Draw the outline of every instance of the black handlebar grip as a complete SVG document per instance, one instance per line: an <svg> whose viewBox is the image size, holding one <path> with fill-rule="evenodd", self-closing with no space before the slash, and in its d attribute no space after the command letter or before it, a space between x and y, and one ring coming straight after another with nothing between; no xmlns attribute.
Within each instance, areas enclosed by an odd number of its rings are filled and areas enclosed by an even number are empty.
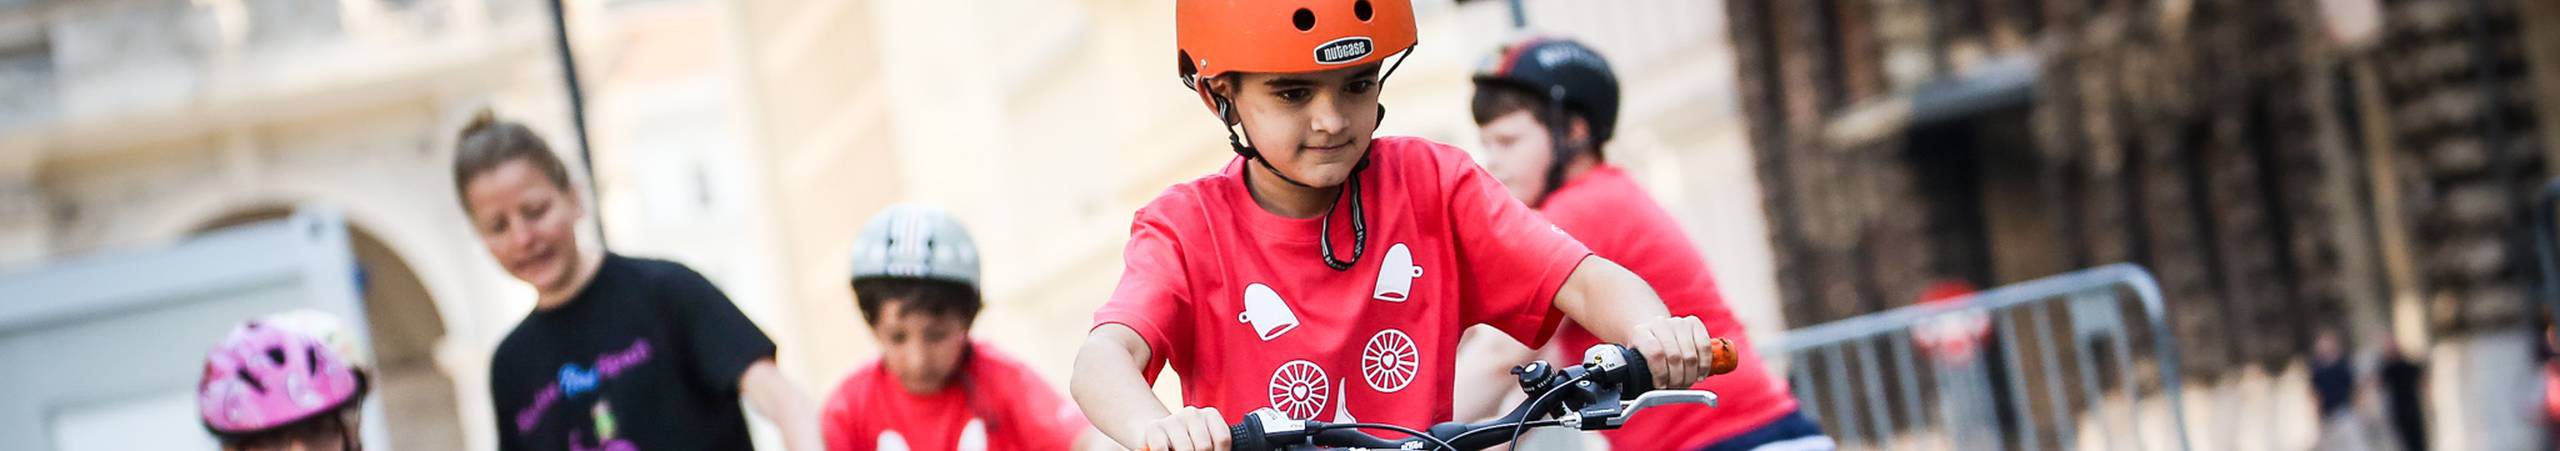
<svg viewBox="0 0 2560 451"><path fill-rule="evenodd" d="M1238 451L1265 451L1275 449L1273 445L1267 442L1258 416L1251 414L1246 414L1242 422L1231 427L1231 449Z"/></svg>
<svg viewBox="0 0 2560 451"><path fill-rule="evenodd" d="M1626 366L1619 371L1617 382L1620 388L1620 392L1622 400L1632 400L1642 394L1653 390L1653 375L1645 358L1635 347L1620 347Z"/></svg>
<svg viewBox="0 0 2560 451"><path fill-rule="evenodd" d="M1630 347L1622 347L1623 358L1629 364L1621 373L1619 382L1623 399L1631 400L1638 395L1655 389L1652 379L1653 375L1644 357L1637 349ZM1709 355L1708 376L1728 374L1736 370L1739 358L1735 346L1729 339L1716 338L1710 340L1707 344Z"/></svg>

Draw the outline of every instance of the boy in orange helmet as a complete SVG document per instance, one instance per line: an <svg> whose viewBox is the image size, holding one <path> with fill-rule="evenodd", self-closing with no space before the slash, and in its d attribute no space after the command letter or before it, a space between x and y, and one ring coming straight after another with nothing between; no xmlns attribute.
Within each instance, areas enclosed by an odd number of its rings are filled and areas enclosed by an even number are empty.
<svg viewBox="0 0 2560 451"><path fill-rule="evenodd" d="M1450 420L1454 350L1465 327L1488 323L1523 342L1541 342L1568 316L1604 340L1626 343L1643 352L1659 386L1689 386L1708 372L1708 331L1696 317L1673 317L1643 280L1585 248L1525 207L1461 150L1415 137L1371 137L1384 113L1377 94L1393 69L1386 61L1417 43L1412 6L1405 0L1176 1L1179 74L1226 126L1238 157L1213 174L1168 189L1136 214L1122 279L1079 352L1070 391L1098 429L1124 446L1156 450L1221 450L1230 447L1229 426L1249 411L1266 408L1291 418L1392 424L1415 428ZM1167 365L1183 376L1184 407L1169 410L1148 390L1155 374Z"/></svg>

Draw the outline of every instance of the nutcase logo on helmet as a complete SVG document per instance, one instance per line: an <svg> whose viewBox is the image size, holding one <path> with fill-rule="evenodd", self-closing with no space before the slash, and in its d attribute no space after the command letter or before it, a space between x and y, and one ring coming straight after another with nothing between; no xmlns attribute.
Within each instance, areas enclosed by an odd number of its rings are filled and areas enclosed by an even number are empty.
<svg viewBox="0 0 2560 451"><path fill-rule="evenodd" d="M1342 64L1356 61L1371 54L1373 50L1373 41L1367 37L1347 37L1328 42L1314 49L1315 60L1320 64L1331 65Z"/></svg>

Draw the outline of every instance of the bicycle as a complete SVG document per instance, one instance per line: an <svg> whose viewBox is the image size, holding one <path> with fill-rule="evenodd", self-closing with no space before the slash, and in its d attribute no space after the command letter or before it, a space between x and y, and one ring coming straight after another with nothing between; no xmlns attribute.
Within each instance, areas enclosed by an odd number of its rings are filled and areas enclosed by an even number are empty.
<svg viewBox="0 0 2560 451"><path fill-rule="evenodd" d="M1587 349L1583 363L1561 368L1542 360L1515 367L1512 372L1529 398L1502 417L1478 423L1444 422L1421 431L1390 424L1368 423L1333 423L1293 419L1269 408L1255 410L1230 429L1234 451L1369 449L1473 451L1515 441L1530 427L1563 426L1583 431L1610 430L1624 425L1635 413L1654 407L1689 404L1716 406L1717 394L1702 390L1653 390L1652 377L1642 355L1632 348L1606 343ZM1730 373L1738 363L1730 340L1714 339L1709 343L1711 354L1710 376ZM1409 438L1393 440L1371 435L1361 430L1381 430L1401 433Z"/></svg>

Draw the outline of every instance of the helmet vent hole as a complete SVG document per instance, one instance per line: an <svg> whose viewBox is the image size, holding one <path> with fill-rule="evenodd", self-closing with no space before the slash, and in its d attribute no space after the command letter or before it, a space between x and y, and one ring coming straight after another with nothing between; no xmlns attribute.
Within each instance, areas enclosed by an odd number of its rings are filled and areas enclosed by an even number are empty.
<svg viewBox="0 0 2560 451"><path fill-rule="evenodd" d="M1372 21L1374 13L1370 0L1359 0L1354 3L1354 11L1356 18L1364 22Z"/></svg>
<svg viewBox="0 0 2560 451"><path fill-rule="evenodd" d="M1293 23L1297 30L1304 32L1312 30L1316 24L1316 20L1315 16L1311 10L1304 8L1299 8L1293 15Z"/></svg>
<svg viewBox="0 0 2560 451"><path fill-rule="evenodd" d="M1183 76L1186 86L1193 84L1193 75L1198 73L1199 68L1187 51L1178 51L1178 72ZM1198 89L1198 86L1190 86L1194 89Z"/></svg>
<svg viewBox="0 0 2560 451"><path fill-rule="evenodd" d="M279 367L285 365L286 359L284 352L281 348L268 348L266 354L272 364Z"/></svg>
<svg viewBox="0 0 2560 451"><path fill-rule="evenodd" d="M318 364L319 360L317 354L318 348L306 348L306 366L308 366L311 374L316 376L320 374L321 368Z"/></svg>
<svg viewBox="0 0 2560 451"><path fill-rule="evenodd" d="M235 375L239 381L241 381L257 392L266 392L267 390L259 380L251 375L246 368L240 368L235 370Z"/></svg>

